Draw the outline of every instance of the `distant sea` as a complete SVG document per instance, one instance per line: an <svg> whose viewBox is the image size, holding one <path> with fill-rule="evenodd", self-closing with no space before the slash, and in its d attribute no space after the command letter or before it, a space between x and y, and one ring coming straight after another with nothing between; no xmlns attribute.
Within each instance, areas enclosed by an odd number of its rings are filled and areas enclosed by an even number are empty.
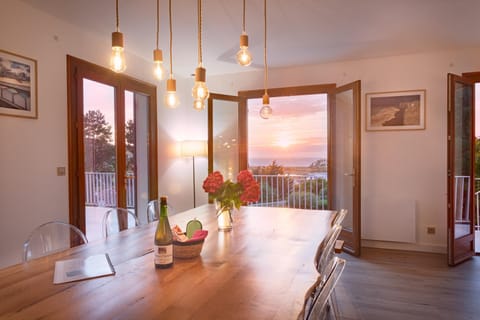
<svg viewBox="0 0 480 320"><path fill-rule="evenodd" d="M280 165L286 167L308 167L314 162L321 159L317 158L282 158L277 159L267 158L252 158L250 159L249 160L249 166L266 166L271 164L273 160L276 160L277 165Z"/></svg>

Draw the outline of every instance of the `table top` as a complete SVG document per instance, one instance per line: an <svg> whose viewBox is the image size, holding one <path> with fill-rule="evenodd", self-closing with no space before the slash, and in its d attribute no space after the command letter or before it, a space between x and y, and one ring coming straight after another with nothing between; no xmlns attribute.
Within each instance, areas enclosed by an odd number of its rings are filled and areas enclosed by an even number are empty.
<svg viewBox="0 0 480 320"><path fill-rule="evenodd" d="M189 259L175 259L173 267L168 269L155 269L153 259L153 242L156 222L121 232L106 239L93 242L42 258L0 270L0 318L23 319L45 318L62 319L220 319L295 319L302 307L305 292L317 277L313 262L316 249L330 227L331 211L251 207L242 207L234 216L234 229L230 232L218 232L213 204L199 207L169 217L171 225L177 224L184 230L188 221L194 218L199 219L209 234L205 241L200 257ZM54 261L75 258L80 258L105 252L109 254L116 271L115 275L69 283L53 285Z"/></svg>

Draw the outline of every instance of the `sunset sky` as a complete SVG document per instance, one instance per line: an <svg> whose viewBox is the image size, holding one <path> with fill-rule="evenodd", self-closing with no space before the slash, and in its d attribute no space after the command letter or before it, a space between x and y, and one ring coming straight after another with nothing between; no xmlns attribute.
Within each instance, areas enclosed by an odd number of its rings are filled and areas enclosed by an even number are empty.
<svg viewBox="0 0 480 320"><path fill-rule="evenodd" d="M326 159L327 141L327 94L318 94L316 95L309 95L282 97L270 97L270 105L273 110L272 116L269 120L262 119L259 115L259 111L262 105L262 99L252 99L248 100L249 151L249 165L267 165L274 160L283 165L290 165L307 166L317 159Z"/></svg>

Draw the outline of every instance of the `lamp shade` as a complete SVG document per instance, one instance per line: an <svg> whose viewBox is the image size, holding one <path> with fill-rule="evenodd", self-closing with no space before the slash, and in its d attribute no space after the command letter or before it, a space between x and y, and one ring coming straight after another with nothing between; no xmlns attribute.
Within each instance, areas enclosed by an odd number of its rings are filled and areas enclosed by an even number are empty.
<svg viewBox="0 0 480 320"><path fill-rule="evenodd" d="M207 147L207 141L203 140L187 140L181 142L181 156L187 157L188 156L207 156L208 152Z"/></svg>

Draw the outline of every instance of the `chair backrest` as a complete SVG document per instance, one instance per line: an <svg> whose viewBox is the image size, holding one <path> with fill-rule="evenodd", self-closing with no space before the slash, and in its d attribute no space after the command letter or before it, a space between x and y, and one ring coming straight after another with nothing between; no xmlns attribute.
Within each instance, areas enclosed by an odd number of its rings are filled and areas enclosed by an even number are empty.
<svg viewBox="0 0 480 320"><path fill-rule="evenodd" d="M151 200L147 205L147 219L148 223L159 220L160 210L160 204L158 200ZM176 213L175 209L169 204L167 205L168 209L168 215L170 216Z"/></svg>
<svg viewBox="0 0 480 320"><path fill-rule="evenodd" d="M328 274L325 282L317 286L315 290L311 294L308 298L311 300L306 302L306 307L303 318L307 320L311 320L326 319L327 313L328 311L327 304L334 289L345 267L346 260L336 257L332 258L333 265L331 270Z"/></svg>
<svg viewBox="0 0 480 320"><path fill-rule="evenodd" d="M127 229L139 226L139 221L137 216L131 211L124 208L111 208L104 214L102 222L102 232L105 238L112 234L120 232Z"/></svg>
<svg viewBox="0 0 480 320"><path fill-rule="evenodd" d="M329 270L331 266L332 261L334 254L335 243L339 236L342 229L342 225L334 225L329 231L325 237L321 242L317 248L317 251L314 260L314 264L317 270L321 276L325 276L325 270Z"/></svg>
<svg viewBox="0 0 480 320"><path fill-rule="evenodd" d="M346 216L348 212L349 211L345 209L341 209L335 216L332 223L332 227L334 225L341 225Z"/></svg>
<svg viewBox="0 0 480 320"><path fill-rule="evenodd" d="M23 258L24 262L33 259L48 255L57 252L62 251L81 244L87 243L88 241L86 237L80 229L70 224L59 221L52 221L43 224L34 229L24 244L24 254Z"/></svg>

